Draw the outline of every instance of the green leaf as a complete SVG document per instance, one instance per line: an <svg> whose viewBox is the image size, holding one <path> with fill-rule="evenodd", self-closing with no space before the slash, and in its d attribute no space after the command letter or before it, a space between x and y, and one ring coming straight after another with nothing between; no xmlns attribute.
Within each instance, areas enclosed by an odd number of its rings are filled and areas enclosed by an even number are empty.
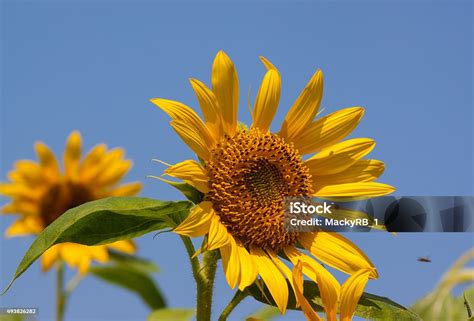
<svg viewBox="0 0 474 321"><path fill-rule="evenodd" d="M367 293L363 293L356 310L355 315L370 320L378 320L416 321L421 321L422 319L415 314L404 307L386 298ZM323 312L323 308L318 287L313 281L304 281L304 294L308 301L312 306L315 311ZM250 294L256 299L261 302L269 305L276 306L274 301L265 285L261 280L257 280L254 284L249 287ZM302 308L296 306L296 300L292 288L288 282L289 292L288 309L295 310L299 310Z"/></svg>
<svg viewBox="0 0 474 321"><path fill-rule="evenodd" d="M148 316L147 321L191 321L195 315L195 311L192 309L187 309L181 308L183 309L160 309L153 312Z"/></svg>
<svg viewBox="0 0 474 321"><path fill-rule="evenodd" d="M422 320L418 315L404 307L389 299L390 298L383 297L368 293L364 293L361 298L355 312L356 315L371 320L394 320L403 321L407 320L411 321Z"/></svg>
<svg viewBox="0 0 474 321"><path fill-rule="evenodd" d="M177 189L189 200L195 204L199 203L203 200L204 194L200 192L192 186L186 183L182 183L172 182L171 181L168 183Z"/></svg>
<svg viewBox="0 0 474 321"><path fill-rule="evenodd" d="M39 234L24 256L17 269L12 280L3 293L7 291L15 280L37 259L49 248L58 243L70 242L88 245L99 245L132 238L140 236L149 232L165 228L172 228L176 226L175 221L187 215L192 204L186 201L174 202L164 202L147 198L131 197L113 197L90 202L68 210Z"/></svg>
<svg viewBox="0 0 474 321"><path fill-rule="evenodd" d="M109 256L110 260L116 264L146 273L156 273L160 270L158 266L152 261L132 255L127 254L111 250L109 252Z"/></svg>
<svg viewBox="0 0 474 321"><path fill-rule="evenodd" d="M158 287L153 280L150 275L143 271L120 265L113 266L95 266L90 269L89 273L109 283L119 286L135 293L140 296L145 303L153 310L163 308L166 306L165 300Z"/></svg>
<svg viewBox="0 0 474 321"><path fill-rule="evenodd" d="M280 316L281 315L278 309L278 308L272 306L266 305L265 305L247 317L248 318L254 318L256 319L269 321Z"/></svg>
<svg viewBox="0 0 474 321"><path fill-rule="evenodd" d="M105 266L100 266L91 268L89 273L109 283L122 287L139 295L142 299L152 310L166 307L166 302L159 288L153 280L151 274L159 272L159 268L154 262L138 257L114 251L109 251L110 264Z"/></svg>

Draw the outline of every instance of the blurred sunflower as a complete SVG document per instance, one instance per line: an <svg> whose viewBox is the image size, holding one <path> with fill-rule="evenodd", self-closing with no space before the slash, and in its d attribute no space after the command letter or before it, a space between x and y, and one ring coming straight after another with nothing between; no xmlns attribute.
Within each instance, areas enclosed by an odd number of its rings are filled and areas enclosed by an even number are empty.
<svg viewBox="0 0 474 321"><path fill-rule="evenodd" d="M55 155L47 146L40 142L36 143L35 148L39 161L25 160L16 161L15 169L8 173L9 182L0 184L0 194L10 198L11 202L1 209L2 214L16 214L20 216L6 231L6 237L31 235L38 234L67 210L87 202L111 196L128 196L137 194L141 189L141 184L136 182L118 186L118 184L131 167L133 162L124 159L124 150L120 148L108 150L104 144L96 145L81 161L81 137L78 131L73 131L67 140L64 156L64 169L62 173ZM135 252L135 246L133 242L127 240L99 246L88 246L71 243L62 243L54 246L46 251L41 258L42 268L45 272L60 258L71 266L79 269L80 273L86 273L92 260L103 263L108 261L108 254L107 249L113 249L131 254Z"/></svg>
<svg viewBox="0 0 474 321"><path fill-rule="evenodd" d="M237 74L233 63L225 53L220 50L212 65L211 89L197 79L190 80L202 110L205 122L189 107L179 102L157 98L150 100L172 118L170 124L187 145L196 153L201 162L187 160L167 168L165 174L183 180L204 194L203 200L174 231L179 234L191 237L207 236L206 250L219 249L227 282L233 288L243 289L253 283L258 275L264 281L281 313L285 312L289 294L286 279L293 285L291 270L277 255L282 254L294 265L301 261L315 270L325 269L315 258L327 265L352 275L362 269L368 269L370 278L378 278L377 272L367 256L350 241L339 234L322 232L306 233L287 232L284 227L284 197L289 196L347 197L370 197L386 195L394 191L392 186L374 182L384 171L383 161L361 159L374 148L374 141L365 137L340 141L358 125L364 111L361 107L345 108L314 121L322 98L323 80L321 70L315 73L290 109L278 133L268 132L279 102L281 85L280 74L274 65L265 58L261 59L267 70L257 94L252 113L253 123L250 129L237 125L239 87ZM303 273L316 282L316 275L307 268L303 268ZM295 247L300 243L313 257L302 252ZM304 161L301 156L319 152Z"/></svg>

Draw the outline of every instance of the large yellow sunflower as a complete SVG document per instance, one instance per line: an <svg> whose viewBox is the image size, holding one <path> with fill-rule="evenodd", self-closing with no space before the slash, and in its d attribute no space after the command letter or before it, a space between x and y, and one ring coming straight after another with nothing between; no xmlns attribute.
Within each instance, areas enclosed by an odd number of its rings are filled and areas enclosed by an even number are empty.
<svg viewBox="0 0 474 321"><path fill-rule="evenodd" d="M362 107L352 107L337 111L314 121L322 98L323 80L321 70L315 73L290 109L278 133L270 133L269 128L279 102L281 86L280 74L273 64L261 57L267 71L260 86L252 111L253 123L249 129L238 125L237 116L239 89L238 77L233 63L225 53L220 50L212 66L211 89L197 79L190 80L202 110L205 122L189 107L179 102L158 98L150 100L172 118L170 124L187 145L197 154L199 161L187 160L165 169L165 174L183 180L204 194L204 199L174 231L179 234L191 237L208 236L204 250L219 249L227 282L233 289L236 285L242 290L254 282L258 275L264 281L281 313L285 312L289 294L286 278L295 288L290 267L278 255L283 255L292 264L304 263L303 273L316 282L317 278L314 271L321 271L320 275L327 275L326 270L315 258L327 265L351 275L363 269L368 270L370 278L377 278L377 271L366 255L349 240L338 234L325 232L299 233L286 231L283 224L284 196L349 197L368 197L385 195L395 191L392 186L374 182L384 171L384 163L377 160L362 160L374 147L374 141L365 137L340 141L356 127L364 112ZM311 254L296 249L297 243ZM302 156L318 152L304 161Z"/></svg>
<svg viewBox="0 0 474 321"><path fill-rule="evenodd" d="M39 233L67 210L87 202L110 196L128 196L137 194L141 188L141 184L136 182L118 186L119 182L132 166L131 160L124 160L124 150L120 148L108 150L104 144L96 145L81 161L81 135L76 131L71 133L67 141L64 156L64 168L62 172L54 154L46 145L40 142L36 143L35 148L39 161L25 160L16 161L15 169L8 173L9 182L0 184L0 194L11 198L11 202L1 209L2 214L16 214L20 217L6 230L6 237L30 235ZM108 248L130 253L135 252L135 244L131 241L119 241L111 244L98 246L88 246L71 243L62 243L54 246L46 251L42 256L41 261L43 270L48 270L56 260L61 259L71 266L78 268L81 273L86 273L91 261L95 260L103 263L108 260Z"/></svg>

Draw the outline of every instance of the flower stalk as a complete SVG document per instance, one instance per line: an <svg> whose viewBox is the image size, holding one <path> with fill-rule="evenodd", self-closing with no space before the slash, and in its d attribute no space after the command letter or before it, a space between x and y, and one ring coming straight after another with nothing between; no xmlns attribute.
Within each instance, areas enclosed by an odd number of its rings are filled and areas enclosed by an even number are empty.
<svg viewBox="0 0 474 321"><path fill-rule="evenodd" d="M221 314L218 320L219 321L225 321L238 304L249 295L247 291L242 291L238 290L235 294L234 296L224 309Z"/></svg>
<svg viewBox="0 0 474 321"><path fill-rule="evenodd" d="M64 290L64 263L61 259L57 262L56 277L56 321L63 321L64 319L64 314L66 302L66 296Z"/></svg>
<svg viewBox="0 0 474 321"><path fill-rule="evenodd" d="M197 292L197 300L196 321L211 321L213 287L217 265L218 256L216 251L208 251L204 252L202 261L201 263L195 254L196 252L193 244L190 238L185 236L180 236L190 259L193 275L196 282Z"/></svg>
<svg viewBox="0 0 474 321"><path fill-rule="evenodd" d="M211 319L212 299L214 282L217 264L218 255L216 251L206 251L203 255L202 263L202 267L199 272L199 276L197 282L197 321L210 321Z"/></svg>

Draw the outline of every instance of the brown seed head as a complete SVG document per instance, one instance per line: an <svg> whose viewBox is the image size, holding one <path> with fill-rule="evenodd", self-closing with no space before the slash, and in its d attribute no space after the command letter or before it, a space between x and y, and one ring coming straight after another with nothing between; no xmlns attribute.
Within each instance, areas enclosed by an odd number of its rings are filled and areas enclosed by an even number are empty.
<svg viewBox="0 0 474 321"><path fill-rule="evenodd" d="M211 157L206 166L209 177L210 192L206 195L206 199L212 202L215 211L230 233L248 248L252 245L265 249L277 251L288 245L293 245L297 238L297 233L284 231L284 196L304 196L311 195L311 177L298 152L294 147L275 134L261 132L254 128L249 130L241 130L232 137L225 136L211 152Z"/></svg>

